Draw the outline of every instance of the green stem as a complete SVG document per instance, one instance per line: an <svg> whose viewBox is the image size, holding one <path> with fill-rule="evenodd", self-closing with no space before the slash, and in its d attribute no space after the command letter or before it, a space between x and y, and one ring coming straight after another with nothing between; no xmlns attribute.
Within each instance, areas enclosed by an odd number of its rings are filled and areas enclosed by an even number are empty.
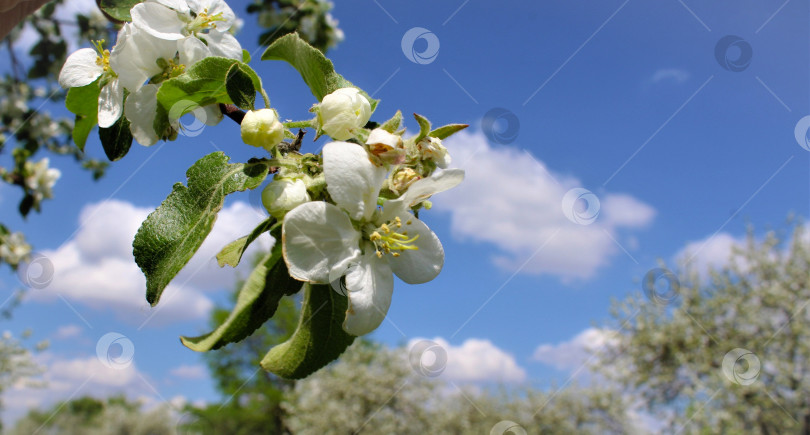
<svg viewBox="0 0 810 435"><path fill-rule="evenodd" d="M284 123L284 126L289 129L298 128L313 128L313 124L312 120L308 120L306 121L293 121Z"/></svg>
<svg viewBox="0 0 810 435"><path fill-rule="evenodd" d="M271 108L270 100L268 95L264 89L263 86L261 89L260 87L260 92L263 98L264 102L266 108Z"/></svg>

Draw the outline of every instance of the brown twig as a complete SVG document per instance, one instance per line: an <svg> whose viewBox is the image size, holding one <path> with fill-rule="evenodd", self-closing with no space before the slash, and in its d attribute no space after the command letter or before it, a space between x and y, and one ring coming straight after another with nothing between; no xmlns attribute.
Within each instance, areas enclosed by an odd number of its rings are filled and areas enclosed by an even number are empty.
<svg viewBox="0 0 810 435"><path fill-rule="evenodd" d="M219 107L222 113L226 116L231 119L235 122L240 125L245 115L245 112L234 105L230 104L224 104L220 103Z"/></svg>

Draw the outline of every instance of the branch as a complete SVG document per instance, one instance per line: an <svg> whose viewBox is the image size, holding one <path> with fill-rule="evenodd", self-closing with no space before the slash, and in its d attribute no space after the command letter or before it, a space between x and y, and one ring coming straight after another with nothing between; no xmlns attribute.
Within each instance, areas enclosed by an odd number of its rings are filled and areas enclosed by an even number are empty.
<svg viewBox="0 0 810 435"><path fill-rule="evenodd" d="M226 116L231 119L235 122L240 125L246 113L237 107L237 106L229 104L228 105L219 103L219 107L222 113Z"/></svg>

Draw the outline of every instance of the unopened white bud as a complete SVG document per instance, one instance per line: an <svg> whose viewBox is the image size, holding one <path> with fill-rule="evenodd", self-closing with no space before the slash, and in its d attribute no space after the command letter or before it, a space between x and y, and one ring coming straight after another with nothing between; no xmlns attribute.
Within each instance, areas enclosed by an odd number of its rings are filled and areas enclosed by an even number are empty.
<svg viewBox="0 0 810 435"><path fill-rule="evenodd" d="M302 180L278 179L273 181L262 191L262 202L270 215L280 219L289 211L298 206L311 200L305 184Z"/></svg>
<svg viewBox="0 0 810 435"><path fill-rule="evenodd" d="M274 109L262 109L254 111L248 111L245 115L241 123L241 136L243 141L249 145L270 149L282 141L284 137L284 126L280 123Z"/></svg>
<svg viewBox="0 0 810 435"><path fill-rule="evenodd" d="M358 89L350 87L348 88L341 88L325 96L322 101L317 107L318 121L321 130L336 140L346 140L354 136L356 130L364 126L371 117L371 107L368 99L361 94Z"/></svg>

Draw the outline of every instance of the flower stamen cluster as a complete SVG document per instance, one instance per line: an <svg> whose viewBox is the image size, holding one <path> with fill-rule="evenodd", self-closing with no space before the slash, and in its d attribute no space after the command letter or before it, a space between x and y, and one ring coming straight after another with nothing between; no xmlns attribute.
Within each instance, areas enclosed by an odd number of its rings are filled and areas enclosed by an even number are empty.
<svg viewBox="0 0 810 435"><path fill-rule="evenodd" d="M419 238L419 234L409 238L407 229L403 231L398 231L403 226L401 218L398 215L394 220L384 223L374 230L367 238L373 243L376 249L375 253L378 258L382 258L383 254L390 254L394 257L399 257L401 254L397 251L416 250L420 248L414 244ZM405 225L411 225L413 220L408 220ZM397 229L396 231L392 227Z"/></svg>

